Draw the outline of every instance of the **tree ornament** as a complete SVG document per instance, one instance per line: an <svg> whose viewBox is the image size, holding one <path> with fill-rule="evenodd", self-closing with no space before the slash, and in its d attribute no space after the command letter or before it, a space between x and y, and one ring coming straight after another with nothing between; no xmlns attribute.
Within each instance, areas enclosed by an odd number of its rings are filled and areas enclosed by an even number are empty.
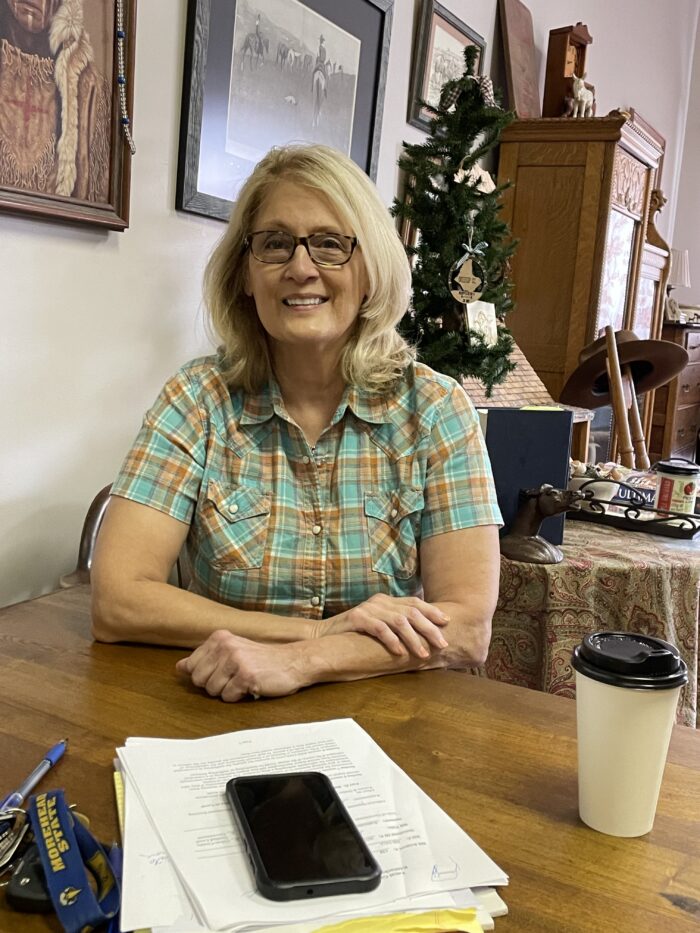
<svg viewBox="0 0 700 933"><path fill-rule="evenodd" d="M492 80L489 76L481 75L476 76L469 76L471 80L475 81L479 87L486 107L500 109L495 97Z"/></svg>
<svg viewBox="0 0 700 933"><path fill-rule="evenodd" d="M469 228L468 243L462 244L463 254L449 269L448 278L448 285L451 295L459 304L464 305L476 299L482 292L486 285L486 275L481 261L484 257L484 250L488 245L485 241L472 246L473 228Z"/></svg>
<svg viewBox="0 0 700 933"><path fill-rule="evenodd" d="M441 93L440 104L441 107L447 110L451 110L456 104L462 92L459 82L448 82Z"/></svg>
<svg viewBox="0 0 700 933"><path fill-rule="evenodd" d="M481 166L474 164L467 170L462 167L464 159L454 176L454 181L460 183L466 180L482 193L487 194L495 190L496 186L490 173L484 170Z"/></svg>

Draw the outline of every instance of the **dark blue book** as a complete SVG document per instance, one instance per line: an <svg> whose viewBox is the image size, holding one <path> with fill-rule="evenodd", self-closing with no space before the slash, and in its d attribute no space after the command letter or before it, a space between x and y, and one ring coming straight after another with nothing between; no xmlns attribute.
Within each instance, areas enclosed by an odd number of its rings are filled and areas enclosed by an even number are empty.
<svg viewBox="0 0 700 933"><path fill-rule="evenodd" d="M485 419L485 438L493 472L498 500L505 524L501 535L509 530L520 504L520 490L540 487L545 482L556 488L566 489L568 481L573 412L566 410L499 408L479 409L483 432ZM540 534L553 544L563 543L564 513L544 520Z"/></svg>

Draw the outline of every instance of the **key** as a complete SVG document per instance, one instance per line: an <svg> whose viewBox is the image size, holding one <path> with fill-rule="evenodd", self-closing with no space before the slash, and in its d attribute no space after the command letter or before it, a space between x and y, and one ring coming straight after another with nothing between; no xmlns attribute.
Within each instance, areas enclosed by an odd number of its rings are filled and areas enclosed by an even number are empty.
<svg viewBox="0 0 700 933"><path fill-rule="evenodd" d="M5 894L8 905L15 910L27 913L47 913L53 911L53 906L46 882L38 846L33 842L28 848L17 865L5 890Z"/></svg>

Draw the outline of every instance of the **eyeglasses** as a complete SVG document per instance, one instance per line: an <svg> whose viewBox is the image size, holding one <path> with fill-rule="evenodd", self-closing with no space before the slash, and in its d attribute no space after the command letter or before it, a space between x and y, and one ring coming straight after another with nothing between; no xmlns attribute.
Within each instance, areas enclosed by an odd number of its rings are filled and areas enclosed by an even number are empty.
<svg viewBox="0 0 700 933"><path fill-rule="evenodd" d="M302 236L298 237L284 231L263 230L251 233L244 242L244 249L250 249L254 258L263 263L282 264L290 260L300 244L304 246L313 262L321 266L338 266L346 264L351 258L357 243L356 237L333 233L314 233L307 237Z"/></svg>

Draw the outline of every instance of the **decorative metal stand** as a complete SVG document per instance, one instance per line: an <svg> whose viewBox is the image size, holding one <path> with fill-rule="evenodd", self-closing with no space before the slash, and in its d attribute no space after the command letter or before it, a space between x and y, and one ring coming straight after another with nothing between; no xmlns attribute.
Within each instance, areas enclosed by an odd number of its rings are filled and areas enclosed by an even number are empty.
<svg viewBox="0 0 700 933"><path fill-rule="evenodd" d="M647 504L639 489L624 482L619 482L619 487L623 487L630 492L630 504L626 504L596 497L592 485L610 480L592 479L581 484L579 491L585 495L586 503L581 509L567 511L567 518L598 523L628 530L644 532L678 538L691 539L700 532L700 514L692 514L656 509ZM605 507L611 504L624 510L622 514L618 513L608 513Z"/></svg>

